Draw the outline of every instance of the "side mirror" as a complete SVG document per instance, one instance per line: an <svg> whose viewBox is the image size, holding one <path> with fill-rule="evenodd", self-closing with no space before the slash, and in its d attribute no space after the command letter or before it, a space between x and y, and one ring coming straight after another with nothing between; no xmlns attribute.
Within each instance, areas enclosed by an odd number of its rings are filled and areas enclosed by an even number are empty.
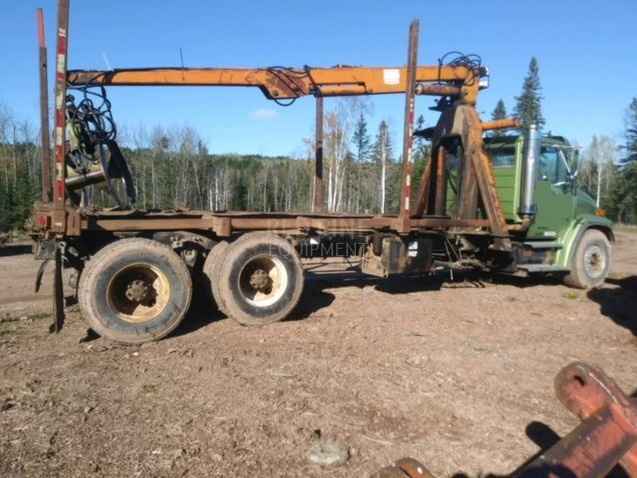
<svg viewBox="0 0 637 478"><path fill-rule="evenodd" d="M577 167L577 157L572 153L575 153L575 150L570 150L568 153L569 157L568 160L563 150L559 149L558 151L560 158L567 172L570 181L574 181L578 174Z"/></svg>
<svg viewBox="0 0 637 478"><path fill-rule="evenodd" d="M573 179L577 178L579 170L579 150L574 148L573 149L569 151L570 166L571 176Z"/></svg>

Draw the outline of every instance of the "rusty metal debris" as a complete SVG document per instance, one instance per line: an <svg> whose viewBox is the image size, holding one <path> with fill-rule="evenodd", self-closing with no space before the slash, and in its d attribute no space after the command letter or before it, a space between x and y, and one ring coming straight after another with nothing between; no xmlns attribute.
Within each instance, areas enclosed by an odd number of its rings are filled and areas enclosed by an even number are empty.
<svg viewBox="0 0 637 478"><path fill-rule="evenodd" d="M434 478L434 474L433 476L426 467L416 460L411 458L404 458L399 460L393 464L378 471L376 474L372 475L372 478Z"/></svg>
<svg viewBox="0 0 637 478"><path fill-rule="evenodd" d="M561 370L555 378L555 389L557 397L567 409L582 419L582 423L548 450L539 454L536 458L509 475L515 478L549 477L556 478L600 478L605 476L619 463L629 477L637 477L637 400L626 396L616 383L599 368L580 362L574 362ZM378 471L372 478L434 478L425 466L411 458L404 458Z"/></svg>
<svg viewBox="0 0 637 478"><path fill-rule="evenodd" d="M588 445L595 448L591 452L597 454L593 456L613 458L618 457L620 463L628 475L632 477L637 476L637 411L637 400L627 397L617 384L600 369L583 363L573 363L562 370L557 376L555 380L556 395L563 405L570 411L584 421L582 425L589 421L596 423L596 428L600 430L596 436L600 440L596 443L592 442ZM613 463L609 465L609 470L618 460L614 459Z"/></svg>

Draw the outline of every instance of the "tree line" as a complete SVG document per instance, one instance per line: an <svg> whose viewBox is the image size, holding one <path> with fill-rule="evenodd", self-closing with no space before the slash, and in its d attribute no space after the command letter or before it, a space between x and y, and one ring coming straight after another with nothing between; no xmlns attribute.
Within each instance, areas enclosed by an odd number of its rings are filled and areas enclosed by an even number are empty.
<svg viewBox="0 0 637 478"><path fill-rule="evenodd" d="M168 129L158 126L150 130L139 129L125 134L123 151L132 170L138 197L135 206L141 209L170 209L185 208L215 210L280 211L308 211L312 208L314 164L314 138L304 138L304 152L295 157L227 154L211 154L195 129L189 127ZM372 214L394 213L398 211L402 170L400 156L392 143L393 133L387 120L381 120L373 129L369 122L369 103L359 97L331 101L325 113L324 166L324 192L327 211ZM596 136L582 152L577 180L581 186L596 198L612 219L627 223L637 223L637 98L633 98L627 110L624 144L618 146L608 136ZM37 130L28 121L18 121L7 107L0 104L0 228L22 229L28 224L34 202L40 198L40 153ZM534 123L543 128L546 123L542 110L542 90L537 59L533 58L519 96L515 98L514 114L526 125ZM429 156L429 144L421 138L415 140L415 189ZM112 206L104 187L95 187L94 200L97 206ZM500 99L491 115L494 120L507 117L506 104ZM419 116L416 129L425 127L424 117Z"/></svg>

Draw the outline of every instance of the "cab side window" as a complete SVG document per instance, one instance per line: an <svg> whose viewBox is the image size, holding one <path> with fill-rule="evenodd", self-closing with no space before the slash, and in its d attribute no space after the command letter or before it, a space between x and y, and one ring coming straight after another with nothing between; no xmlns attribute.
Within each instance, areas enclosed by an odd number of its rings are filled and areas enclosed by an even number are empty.
<svg viewBox="0 0 637 478"><path fill-rule="evenodd" d="M542 147L538 168L539 181L546 181L552 184L557 184L567 182L569 179L569 173L558 149L553 147Z"/></svg>

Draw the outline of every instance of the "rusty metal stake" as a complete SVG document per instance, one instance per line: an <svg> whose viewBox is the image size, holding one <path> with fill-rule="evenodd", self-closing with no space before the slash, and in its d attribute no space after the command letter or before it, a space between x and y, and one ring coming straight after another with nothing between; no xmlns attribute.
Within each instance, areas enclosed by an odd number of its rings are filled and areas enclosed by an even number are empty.
<svg viewBox="0 0 637 478"><path fill-rule="evenodd" d="M43 9L39 8L37 12L38 39L39 49L39 71L40 95L41 144L42 154L41 174L42 202L48 204L51 200L51 160L50 137L48 102L48 73L47 50Z"/></svg>
<svg viewBox="0 0 637 478"><path fill-rule="evenodd" d="M65 320L65 302L63 286L63 261L59 243L56 243L56 247L54 259L54 272L52 288L53 294L53 299L52 303L53 311L53 321L52 325L49 329L50 333L59 333L63 328Z"/></svg>
<svg viewBox="0 0 637 478"><path fill-rule="evenodd" d="M399 223L400 225L400 232L406 232L410 230L411 205L411 187L413 164L413 157L412 153L415 107L415 93L416 75L418 51L419 21L415 20L410 24L409 36L408 59L405 98L405 112L403 146L403 181L401 195Z"/></svg>
<svg viewBox="0 0 637 478"><path fill-rule="evenodd" d="M447 179L446 162L447 154L444 146L440 145L438 148L436 156L436 182L435 191L434 214L438 216L444 216L446 209L446 195Z"/></svg>
<svg viewBox="0 0 637 478"><path fill-rule="evenodd" d="M320 95L316 97L315 149L315 167L314 184L313 197L312 212L324 212L324 207L323 171L323 144L324 104L324 98Z"/></svg>
<svg viewBox="0 0 637 478"><path fill-rule="evenodd" d="M55 110L55 183L53 194L54 200L53 222L52 229L61 236L65 233L66 223L65 200L65 178L66 174L65 161L65 148L66 110L65 106L68 44L69 10L69 0L59 0L58 7L58 19L56 61L56 87Z"/></svg>

